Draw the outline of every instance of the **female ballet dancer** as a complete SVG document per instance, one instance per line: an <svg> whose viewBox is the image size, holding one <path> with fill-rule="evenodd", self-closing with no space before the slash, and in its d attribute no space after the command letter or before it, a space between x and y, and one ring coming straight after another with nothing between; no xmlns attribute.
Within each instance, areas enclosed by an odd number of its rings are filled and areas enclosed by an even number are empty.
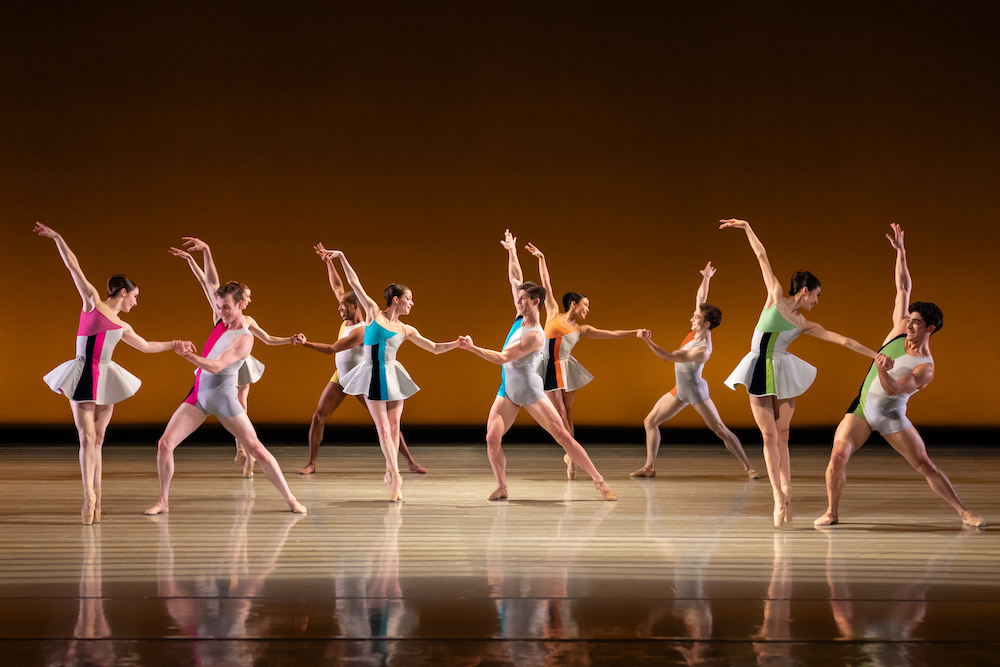
<svg viewBox="0 0 1000 667"><path fill-rule="evenodd" d="M733 228L743 229L758 260L768 295L751 342L751 349L724 383L733 390L741 383L747 388L752 413L763 437L765 462L774 497L773 519L776 527L791 519L791 481L788 442L790 424L795 406L795 398L805 392L816 377L815 367L786 352L790 342L803 333L844 346L864 356L875 360L877 353L852 339L826 330L818 324L806 320L800 310L811 310L819 300L821 289L819 280L806 270L793 273L789 296L783 296L782 286L772 271L765 248L746 221L735 219L720 220L720 229Z"/></svg>
<svg viewBox="0 0 1000 667"><path fill-rule="evenodd" d="M607 501L616 501L617 497L597 470L586 451L573 437L563 422L544 389L536 369L540 361L544 337L539 321L540 302L546 298L545 289L533 282L523 282L523 276L517 255L516 240L507 229L501 244L508 252L508 275L517 315L500 352L476 346L468 335L460 337L460 346L491 362L502 366L501 385L488 416L487 431L488 455L498 486L488 497L489 501L508 498L505 473L506 459L502 449L502 439L513 423L522 406L566 451L566 458L591 476L595 487Z"/></svg>
<svg viewBox="0 0 1000 667"><path fill-rule="evenodd" d="M139 288L124 275L114 275L108 282L108 296L104 301L97 290L86 278L75 255L58 233L37 221L33 231L44 237L53 239L82 299L82 310L78 329L76 358L60 365L45 376L44 380L51 389L68 397L80 443L79 457L84 491L84 502L81 514L83 525L101 521L102 470L102 447L106 431L112 417L114 404L132 396L140 387L140 380L111 360L114 349L119 340L144 353L155 353L173 349L173 341L149 342L140 337L129 324L120 319L119 313L128 313L137 303Z"/></svg>
<svg viewBox="0 0 1000 667"><path fill-rule="evenodd" d="M331 258L324 255L328 252L321 242L312 247L325 263L331 288L338 301L338 312L343 320L336 342L332 344L311 342L301 333L293 337L293 343L322 353L335 355L335 372L321 394L309 428L309 462L300 470L299 474L311 474L315 472L317 459L325 428L326 421L346 397L339 380L362 361L364 336L364 325L363 312L354 293L346 290ZM417 463L408 448L401 432L399 438L399 452L406 458L409 470L414 473L427 474L426 468ZM357 399L363 404L360 394Z"/></svg>
<svg viewBox="0 0 1000 667"><path fill-rule="evenodd" d="M640 336L660 359L675 362L676 387L659 399L643 422L646 433L647 456L643 467L632 473L631 477L656 477L655 464L661 440L659 426L690 405L701 415L708 427L724 442L726 447L742 464L747 475L752 479L760 479L751 465L737 436L726 427L709 395L708 384L702 377L702 369L712 353L711 331L721 323L722 312L716 307L706 303L711 279L716 270L709 261L700 272L703 277L696 296L696 307L691 321L690 331L678 351L668 352L653 342L649 330L643 330Z"/></svg>
<svg viewBox="0 0 1000 667"><path fill-rule="evenodd" d="M220 279L209 245L195 237L183 237L184 249L171 247L169 253L185 259L205 293L215 313L215 292L220 288ZM265 366L250 354L239 369L237 379L237 398L246 413L248 410L248 397L251 384L260 380ZM243 314L243 318L250 332L254 337L268 345L291 345L294 337L273 337L263 330L251 316ZM234 461L243 467L243 477L252 477L255 463L254 457L248 455L243 445L237 440L236 445L237 452ZM243 294L243 303L248 306L251 302L251 289L243 283L232 281L239 286ZM198 266L190 252L199 251L203 254L204 269Z"/></svg>
<svg viewBox="0 0 1000 667"><path fill-rule="evenodd" d="M357 274L342 251L330 250L321 256L340 260L346 279L365 313L364 353L362 362L340 378L344 393L350 395L363 395L377 431L381 448L386 460L385 482L389 487L391 501L401 500L402 478L398 470L397 453L399 449L400 423L404 401L420 390L396 358L396 351L403 342L408 340L420 348L435 354L447 352L459 346L459 340L439 344L422 336L417 329L400 321L400 317L409 314L414 304L411 289L393 282L383 291L387 306L384 312L365 291Z"/></svg>
<svg viewBox="0 0 1000 667"><path fill-rule="evenodd" d="M594 378L570 353L581 337L595 339L619 339L637 336L641 330L602 330L579 322L588 316L590 308L589 298L577 292L567 292L562 299L565 312L560 311L552 289L550 275L544 255L534 244L529 243L524 247L538 259L541 284L545 291L545 305L546 316L544 331L546 340L542 352L543 361L541 366L544 388L571 436L575 433L572 411L576 391ZM567 477L574 480L577 467L567 454L563 459L567 466Z"/></svg>

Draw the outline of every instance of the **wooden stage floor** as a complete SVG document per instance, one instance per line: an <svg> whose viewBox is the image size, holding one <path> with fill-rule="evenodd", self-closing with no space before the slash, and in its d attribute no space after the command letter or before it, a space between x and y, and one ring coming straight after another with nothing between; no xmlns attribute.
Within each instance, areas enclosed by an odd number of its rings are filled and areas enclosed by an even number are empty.
<svg viewBox="0 0 1000 667"><path fill-rule="evenodd" d="M1000 665L1000 530L1000 461L995 448L936 447L931 453L968 505L992 525L970 530L906 463L884 445L869 445L851 463L840 526L818 531L811 523L825 508L823 477L828 448L793 448L795 521L779 530L771 527L771 496L767 480L748 481L722 446L663 446L658 479L628 479L644 458L639 446L590 446L590 454L621 500L604 503L587 479L567 482L558 446L508 446L509 502L485 501L494 484L483 446L417 446L413 450L430 475L404 474L405 503L391 504L381 480L384 464L376 445L324 448L317 475L299 476L305 447L273 447L294 492L309 509L308 516L292 516L263 474L244 481L228 447L180 447L169 516L143 516L156 497L155 446L106 449L103 523L80 526L82 496L74 447L0 447L0 663L11 665L675 665ZM764 471L760 448L747 448L754 465Z"/></svg>

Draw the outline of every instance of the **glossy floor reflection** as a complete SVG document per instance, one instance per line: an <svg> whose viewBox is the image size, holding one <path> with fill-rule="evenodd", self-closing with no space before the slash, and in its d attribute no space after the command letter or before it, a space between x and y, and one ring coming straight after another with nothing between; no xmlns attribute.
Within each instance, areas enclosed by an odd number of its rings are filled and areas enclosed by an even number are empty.
<svg viewBox="0 0 1000 667"><path fill-rule="evenodd" d="M855 456L842 509L843 525L818 531L810 523L826 507L822 476L828 450L808 447L793 451L796 518L778 530L771 527L768 481L748 482L722 447L664 447L663 475L654 479L628 479L643 453L636 447L590 447L593 458L619 495L619 503L604 503L587 480L567 481L556 446L508 447L511 501L487 503L493 479L482 447L422 447L416 452L431 474L404 478L404 503L387 503L380 452L375 446L326 449L317 475L295 475L305 448L274 448L295 494L309 509L308 516L290 515L277 492L262 476L244 481L227 448L180 448L170 514L148 518L141 513L156 495L155 448L116 448L105 451L104 520L99 526L78 525L81 497L75 450L68 448L0 449L0 645L6 665L277 665L285 664L430 665L820 665L991 664L1000 648L994 633L1000 622L999 531L963 528L957 516L894 452L874 447ZM931 452L968 505L991 523L1000 519L1000 466L994 449L951 449Z"/></svg>

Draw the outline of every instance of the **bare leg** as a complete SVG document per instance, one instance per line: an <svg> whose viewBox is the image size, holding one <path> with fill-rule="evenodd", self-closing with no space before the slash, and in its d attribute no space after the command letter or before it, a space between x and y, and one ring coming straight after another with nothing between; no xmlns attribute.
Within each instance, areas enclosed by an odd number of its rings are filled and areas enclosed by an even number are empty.
<svg viewBox="0 0 1000 667"><path fill-rule="evenodd" d="M337 383L329 382L322 392L316 409L312 417L308 436L309 450L309 460L306 466L299 470L300 474L314 474L319 450L324 434L326 421L330 416L340 405L346 397L341 386Z"/></svg>
<svg viewBox="0 0 1000 667"><path fill-rule="evenodd" d="M506 458L502 449L502 438L512 425L520 408L506 397L496 396L488 417L486 439L488 457L497 482L497 489L488 496L488 500L497 500L507 498L508 494L505 473Z"/></svg>
<svg viewBox="0 0 1000 667"><path fill-rule="evenodd" d="M775 503L774 512L774 525L781 526L789 518L790 506L790 464L788 450L788 431L794 408L794 399L780 400L772 396L761 397L750 395L750 402L752 413L764 440L764 455Z"/></svg>
<svg viewBox="0 0 1000 667"><path fill-rule="evenodd" d="M561 389L549 394L551 399L558 396L562 399L562 411L561 416L567 429L571 436L575 437L575 426L573 420L572 408L575 397L575 391L569 391ZM575 479L578 466L570 459L568 455L564 455L564 462L567 466L567 477L571 480Z"/></svg>
<svg viewBox="0 0 1000 667"><path fill-rule="evenodd" d="M728 451L742 464L747 475L752 479L759 479L748 458L742 445L736 435L724 425L716 407L711 399L707 399L701 403L692 406L704 420L706 424L724 443Z"/></svg>
<svg viewBox="0 0 1000 667"><path fill-rule="evenodd" d="M846 480L846 466L851 456L866 442L872 431L867 422L853 414L846 414L838 426L835 436L830 460L826 472L826 483L828 498L828 507L825 513L814 521L815 526L826 526L838 524L839 518L839 503Z"/></svg>
<svg viewBox="0 0 1000 667"><path fill-rule="evenodd" d="M655 477L655 463L661 442L661 437L659 426L680 412L686 404L678 400L673 393L667 393L658 400L644 420L643 424L646 434L646 445L647 453L645 462L640 469L630 474L631 477Z"/></svg>
<svg viewBox="0 0 1000 667"><path fill-rule="evenodd" d="M254 463L253 457L248 457L246 449L241 442L237 438L236 443L237 454L233 460L243 468L243 477L248 478L253 477ZM237 399L245 411L243 412L248 414L248 399L250 388L249 384L239 385L237 391Z"/></svg>
<svg viewBox="0 0 1000 667"><path fill-rule="evenodd" d="M618 500L614 493L597 470L586 451L570 434L563 424L556 409L546 397L524 408L565 450L570 459L591 476L595 486L606 500Z"/></svg>
<svg viewBox="0 0 1000 667"><path fill-rule="evenodd" d="M243 444L249 457L256 459L265 475L280 492L292 512L306 514L306 508L299 503L291 492L276 460L260 441L251 422L246 414L242 413L231 418L225 419L220 419L220 424Z"/></svg>
<svg viewBox="0 0 1000 667"><path fill-rule="evenodd" d="M95 402L77 402L70 399L70 404L78 434L80 445L79 458L84 495L84 503L81 513L82 523L88 525L93 523L96 501L96 493L94 487L97 454L96 443L96 436L95 413L97 407Z"/></svg>
<svg viewBox="0 0 1000 667"><path fill-rule="evenodd" d="M427 474L427 469L416 462L405 442L404 438L400 432L398 437L399 443L399 448L398 452L402 454L407 461L409 472L420 474Z"/></svg>
<svg viewBox="0 0 1000 667"><path fill-rule="evenodd" d="M175 411L158 443L157 458L157 465L159 484L159 498L156 504L144 512L148 515L162 514L169 512L169 489L174 471L174 449L206 420L206 415L198 408L183 402Z"/></svg>
<svg viewBox="0 0 1000 667"><path fill-rule="evenodd" d="M940 496L954 508L960 515L964 524L977 527L986 526L985 521L965 508L944 472L939 469L927 455L924 442L912 425L901 431L883 436L887 442L898 452L919 472L925 477L932 490Z"/></svg>
<svg viewBox="0 0 1000 667"><path fill-rule="evenodd" d="M113 414L113 405L97 406L95 413L95 436L96 462L94 473L94 490L96 498L94 509L94 523L100 523L102 518L102 496L103 444L107 429Z"/></svg>
<svg viewBox="0 0 1000 667"><path fill-rule="evenodd" d="M366 402L377 431L381 448L386 461L386 471L384 480L390 489L390 500L394 501L402 498L401 491L402 479L398 469L398 446L399 427L403 405L403 400L391 401L376 401L365 398Z"/></svg>

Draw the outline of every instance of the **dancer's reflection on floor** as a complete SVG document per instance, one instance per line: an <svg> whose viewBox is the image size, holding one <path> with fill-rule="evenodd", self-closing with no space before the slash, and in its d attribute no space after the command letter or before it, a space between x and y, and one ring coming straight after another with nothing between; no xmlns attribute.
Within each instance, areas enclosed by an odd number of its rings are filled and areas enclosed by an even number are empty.
<svg viewBox="0 0 1000 667"><path fill-rule="evenodd" d="M915 640L914 632L925 618L927 593L931 586L944 579L953 559L960 549L961 542L971 535L962 531L947 541L938 552L929 555L923 575L915 580L900 584L889 593L879 592L877 600L858 600L850 583L849 557L842 552L849 548L848 536L828 528L823 528L828 539L826 564L832 613L840 633L840 640L856 642L858 652L865 665L880 666L906 665L912 663L908 654L908 642Z"/></svg>
<svg viewBox="0 0 1000 667"><path fill-rule="evenodd" d="M259 563L251 563L247 531L254 503L253 481L246 480L236 499L236 515L231 528L223 565L215 572L202 573L193 581L179 579L175 574L175 550L171 539L169 514L153 515L146 518L157 524L159 531L157 567L158 594L162 598L175 627L182 637L193 639L241 639L251 637L268 637L269 618L256 616L254 627L247 628L253 601L275 567L292 527L306 515L284 513L280 519L268 515L265 520L277 525L270 549ZM251 642L191 642L195 663L203 666L214 665L252 664L258 646ZM207 545L196 545L199 557L203 555Z"/></svg>
<svg viewBox="0 0 1000 667"><path fill-rule="evenodd" d="M663 553L665 562L674 564L674 598L672 606L653 607L646 622L638 627L636 631L638 637L657 637L655 627L669 615L680 620L691 643L679 643L674 646L686 666L720 664L719 659L712 654L713 617L710 596L705 592L704 575L718 547L722 533L733 521L741 519L746 502L756 485L752 482L745 482L739 492L717 518L708 524L709 528L699 533L698 548L692 552L690 541L679 541L664 536L676 532L662 523L657 483L645 480L636 480L646 495L646 508L643 533ZM702 511L711 511L706 507Z"/></svg>
<svg viewBox="0 0 1000 667"><path fill-rule="evenodd" d="M111 632L105 613L102 586L101 525L95 524L82 527L81 539L82 545L82 564L79 588L79 609L78 618L73 633L74 640L69 642L65 655L50 663L55 665L96 667L116 665L116 656L113 642L109 640ZM91 641L105 639L108 641Z"/></svg>
<svg viewBox="0 0 1000 667"><path fill-rule="evenodd" d="M500 626L500 638L514 641L500 642L496 647L498 655L488 657L493 660L512 661L517 665L544 665L585 664L590 660L586 642L565 642L560 640L580 638L573 612L574 600L569 598L568 588L573 567L606 516L618 506L613 503L602 503L595 511L593 503L565 502L565 509L557 524L555 534L538 566L532 570L542 573L510 579L503 554L507 533L506 523L508 508L507 503L498 503L494 520L487 543L487 572L490 594L494 597ZM571 485L567 484L566 499L571 498Z"/></svg>
<svg viewBox="0 0 1000 667"><path fill-rule="evenodd" d="M764 618L756 637L761 640L753 643L758 665L767 666L783 666L791 663L791 624L790 607L792 588L792 574L790 552L791 543L787 533L775 533L773 540L773 562L772 577L764 604Z"/></svg>

